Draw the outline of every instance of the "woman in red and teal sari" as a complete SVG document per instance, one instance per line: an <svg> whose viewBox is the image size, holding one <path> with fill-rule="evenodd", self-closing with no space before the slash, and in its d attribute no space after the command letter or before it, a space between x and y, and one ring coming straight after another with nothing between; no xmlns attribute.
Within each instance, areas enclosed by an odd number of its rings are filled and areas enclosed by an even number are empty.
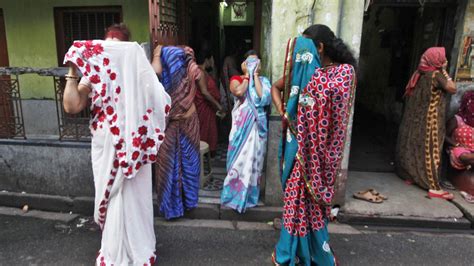
<svg viewBox="0 0 474 266"><path fill-rule="evenodd" d="M340 172L349 115L355 88L355 59L345 44L325 25L313 25L304 31L303 37L289 40L285 65L285 75L272 86L273 101L283 119L283 134L281 156L281 170L284 195L284 208L280 238L272 257L274 265L336 265L336 259L329 245L329 237L327 229L333 196L335 181ZM284 103L283 105L280 92L284 90Z"/></svg>

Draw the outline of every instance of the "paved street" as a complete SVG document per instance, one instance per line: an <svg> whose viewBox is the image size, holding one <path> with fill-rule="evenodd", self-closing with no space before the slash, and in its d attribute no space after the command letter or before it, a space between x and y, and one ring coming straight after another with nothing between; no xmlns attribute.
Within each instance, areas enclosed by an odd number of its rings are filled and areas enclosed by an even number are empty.
<svg viewBox="0 0 474 266"><path fill-rule="evenodd" d="M270 254L279 234L267 224L249 223L239 223L227 221L185 220L170 222L157 220L156 225L158 258L158 265L270 265ZM474 258L474 237L472 232L462 232L462 234L397 232L372 230L365 228L358 230L345 225L336 225L331 227L333 247L343 265L472 265ZM92 265L100 242L100 234L95 225L88 220L80 218L69 225L55 221L26 217L0 215L0 265Z"/></svg>

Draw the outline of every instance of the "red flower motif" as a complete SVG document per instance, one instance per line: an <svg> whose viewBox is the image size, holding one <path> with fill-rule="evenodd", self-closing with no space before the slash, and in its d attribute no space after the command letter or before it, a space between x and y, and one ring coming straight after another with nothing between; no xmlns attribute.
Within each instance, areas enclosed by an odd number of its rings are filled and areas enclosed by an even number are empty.
<svg viewBox="0 0 474 266"><path fill-rule="evenodd" d="M160 133L162 131L158 128L156 128L155 131L156 133Z"/></svg>
<svg viewBox="0 0 474 266"><path fill-rule="evenodd" d="M110 128L111 133L114 135L119 135L120 133L120 129L118 127L114 126Z"/></svg>
<svg viewBox="0 0 474 266"><path fill-rule="evenodd" d="M129 165L127 173L128 175L132 174L133 170L133 168L134 167L130 166Z"/></svg>
<svg viewBox="0 0 474 266"><path fill-rule="evenodd" d="M90 72L91 70L90 64L86 64L86 67L85 65L86 72Z"/></svg>
<svg viewBox="0 0 474 266"><path fill-rule="evenodd" d="M103 65L105 66L109 65L110 60L108 58L104 58L103 61Z"/></svg>
<svg viewBox="0 0 474 266"><path fill-rule="evenodd" d="M146 146L149 147L154 147L156 144L154 140L150 138L147 138L146 142Z"/></svg>
<svg viewBox="0 0 474 266"><path fill-rule="evenodd" d="M107 74L110 74L111 73L111 69L108 69L107 72Z"/></svg>
<svg viewBox="0 0 474 266"><path fill-rule="evenodd" d="M116 98L118 97L114 98L114 100L117 104L118 101L118 98Z"/></svg>
<svg viewBox="0 0 474 266"><path fill-rule="evenodd" d="M116 171L112 171L111 174L114 178L115 177L117 173ZM118 168L118 160L117 163L117 167L115 168Z"/></svg>
<svg viewBox="0 0 474 266"><path fill-rule="evenodd" d="M84 76L89 76L89 72L84 72Z"/></svg>
<svg viewBox="0 0 474 266"><path fill-rule="evenodd" d="M116 113L112 118L113 119L110 121L115 122L117 121L117 117L118 117Z"/></svg>
<svg viewBox="0 0 474 266"><path fill-rule="evenodd" d="M79 67L83 67L84 66L84 62L81 58L77 58L76 61L76 62Z"/></svg>
<svg viewBox="0 0 474 266"><path fill-rule="evenodd" d="M114 168L118 168L119 166L119 161L118 160L114 160L113 165Z"/></svg>
<svg viewBox="0 0 474 266"><path fill-rule="evenodd" d="M147 132L147 127L145 126L141 126L140 128L139 126L138 133L141 135L146 135L148 131Z"/></svg>
<svg viewBox="0 0 474 266"><path fill-rule="evenodd" d="M116 73L114 72L110 74L110 78L111 80L115 80L116 78Z"/></svg>
<svg viewBox="0 0 474 266"><path fill-rule="evenodd" d="M116 93L119 94L120 94L121 90L121 88L119 85L116 89Z"/></svg>
<svg viewBox="0 0 474 266"><path fill-rule="evenodd" d="M89 78L92 83L97 84L101 82L101 80L99 76L97 75L93 75Z"/></svg>
<svg viewBox="0 0 474 266"><path fill-rule="evenodd" d="M114 112L114 108L111 106L107 106L106 111L108 115L112 115Z"/></svg>
<svg viewBox="0 0 474 266"><path fill-rule="evenodd" d="M128 163L126 161L122 161L121 163L120 161L120 166L124 168L127 168L128 167Z"/></svg>
<svg viewBox="0 0 474 266"><path fill-rule="evenodd" d="M84 42L86 48L88 49L92 48L93 44L92 40L88 40Z"/></svg>
<svg viewBox="0 0 474 266"><path fill-rule="evenodd" d="M170 105L166 105L165 108L165 113L168 114L171 108L171 106Z"/></svg>
<svg viewBox="0 0 474 266"><path fill-rule="evenodd" d="M101 44L99 43L97 44L95 44L93 48L94 53L97 55L101 54L104 50Z"/></svg>
<svg viewBox="0 0 474 266"><path fill-rule="evenodd" d="M92 51L88 50L84 50L82 53L83 57L87 59L90 59L88 58L92 57L93 54Z"/></svg>
<svg viewBox="0 0 474 266"><path fill-rule="evenodd" d="M133 152L132 156L132 160L137 160L139 156L140 153L138 151L134 151L136 152Z"/></svg>
<svg viewBox="0 0 474 266"><path fill-rule="evenodd" d="M96 65L94 65L94 68L96 72L100 72L100 67Z"/></svg>
<svg viewBox="0 0 474 266"><path fill-rule="evenodd" d="M133 137L132 145L135 147L140 147L141 143L141 138L139 137L135 137L134 139Z"/></svg>
<svg viewBox="0 0 474 266"><path fill-rule="evenodd" d="M99 115L98 119L100 122L104 122L105 118L105 115L101 114L103 115Z"/></svg>
<svg viewBox="0 0 474 266"><path fill-rule="evenodd" d="M97 126L98 126L96 121L92 122L92 128L95 130L97 130Z"/></svg>
<svg viewBox="0 0 474 266"><path fill-rule="evenodd" d="M126 153L127 152L121 152L117 153L117 155L120 159L121 158L125 157Z"/></svg>
<svg viewBox="0 0 474 266"><path fill-rule="evenodd" d="M148 160L148 155L145 154L145 156L144 154L142 158L143 160L144 161Z"/></svg>
<svg viewBox="0 0 474 266"><path fill-rule="evenodd" d="M143 115L143 120L148 121L149 119L147 115Z"/></svg>
<svg viewBox="0 0 474 266"><path fill-rule="evenodd" d="M101 95L103 97L105 97L106 93L106 91L107 90L103 89L102 88L100 96Z"/></svg>
<svg viewBox="0 0 474 266"><path fill-rule="evenodd" d="M82 42L75 41L73 44L75 47L80 48L84 45L83 44Z"/></svg>
<svg viewBox="0 0 474 266"><path fill-rule="evenodd" d="M122 148L123 147L121 143L119 143L115 145L116 150L121 150Z"/></svg>
<svg viewBox="0 0 474 266"><path fill-rule="evenodd" d="M163 134L159 134L158 139L160 140L158 141L163 141L164 139L164 138Z"/></svg>
<svg viewBox="0 0 474 266"><path fill-rule="evenodd" d="M155 162L156 160L156 155L152 154L149 155L149 159L151 162Z"/></svg>
<svg viewBox="0 0 474 266"><path fill-rule="evenodd" d="M152 109L149 108L149 110L148 108L146 112L148 113L152 113Z"/></svg>
<svg viewBox="0 0 474 266"><path fill-rule="evenodd" d="M137 162L135 168L137 170L139 170L142 164L141 162Z"/></svg>

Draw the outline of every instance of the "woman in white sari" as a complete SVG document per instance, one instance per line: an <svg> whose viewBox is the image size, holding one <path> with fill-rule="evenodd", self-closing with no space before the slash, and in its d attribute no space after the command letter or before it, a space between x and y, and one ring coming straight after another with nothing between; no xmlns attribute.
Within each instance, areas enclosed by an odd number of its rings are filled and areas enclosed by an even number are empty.
<svg viewBox="0 0 474 266"><path fill-rule="evenodd" d="M155 162L157 152L164 137L166 122L166 116L171 104L170 98L158 80L142 49L137 43L127 42L129 33L123 25L114 25L108 29L105 41L76 41L66 54L64 62L71 62L64 94L64 110L69 113L78 113L86 107L90 97L91 103L91 114L92 150L91 154L95 188L95 203L94 218L102 230L101 248L96 260L96 265L153 265L155 261L155 238L153 222L151 163ZM82 73L83 77L78 84L77 69Z"/></svg>

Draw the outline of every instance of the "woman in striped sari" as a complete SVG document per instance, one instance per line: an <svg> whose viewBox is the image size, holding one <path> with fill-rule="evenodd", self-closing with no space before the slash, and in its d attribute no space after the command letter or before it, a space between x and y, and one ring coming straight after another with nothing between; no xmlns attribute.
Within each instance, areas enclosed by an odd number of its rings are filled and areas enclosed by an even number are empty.
<svg viewBox="0 0 474 266"><path fill-rule="evenodd" d="M166 91L172 99L172 104L169 113L169 119L166 131L166 136L158 154L157 160L161 164L155 170L156 184L160 211L167 220L183 216L184 211L197 207L198 200L200 169L200 163L199 150L200 142L199 121L194 101L197 85L201 77L201 72L194 60L194 52L188 47L163 47L159 46L155 49L152 64Z"/></svg>
<svg viewBox="0 0 474 266"><path fill-rule="evenodd" d="M288 74L274 84L272 90L275 104L283 116L285 129L283 143L283 152L282 181L284 192L284 201L283 224L279 240L272 257L274 265L336 265L336 260L330 247L327 226L334 190L334 183L340 171L348 120L353 96L355 80L355 60L345 44L325 25L314 25L306 29L303 35L312 39L299 38L289 41L285 67ZM284 89L287 94L286 108L286 113L282 103L280 91Z"/></svg>

